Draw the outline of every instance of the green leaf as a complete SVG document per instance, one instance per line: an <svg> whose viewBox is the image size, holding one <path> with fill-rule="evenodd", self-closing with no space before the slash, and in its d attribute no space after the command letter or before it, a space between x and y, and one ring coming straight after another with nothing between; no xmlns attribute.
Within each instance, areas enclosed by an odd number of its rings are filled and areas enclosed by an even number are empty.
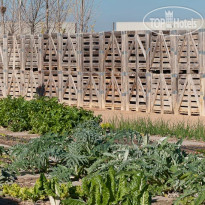
<svg viewBox="0 0 205 205"><path fill-rule="evenodd" d="M83 201L78 199L74 199L68 198L70 199L63 200L62 203L64 205L85 205L87 204Z"/></svg>
<svg viewBox="0 0 205 205"><path fill-rule="evenodd" d="M204 201L205 203L205 190L202 190L201 192L195 200L194 203L194 205L201 205Z"/></svg>

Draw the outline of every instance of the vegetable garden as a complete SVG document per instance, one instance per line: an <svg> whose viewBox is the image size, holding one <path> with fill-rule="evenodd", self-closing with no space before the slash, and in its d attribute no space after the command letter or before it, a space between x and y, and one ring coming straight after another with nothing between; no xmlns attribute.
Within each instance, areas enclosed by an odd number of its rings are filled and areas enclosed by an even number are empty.
<svg viewBox="0 0 205 205"><path fill-rule="evenodd" d="M185 153L182 148L182 138L176 143L168 143L168 137L161 138L159 141L151 142L149 138L149 134L143 134L138 132L134 129L124 127L112 129L109 124L102 124L100 116L95 117L93 112L78 108L66 106L59 104L56 99L41 98L27 101L22 98L13 99L11 97L0 100L0 125L15 131L28 131L41 134L41 137L30 140L24 143L20 143L7 149L2 147L0 148L1 162L1 170L0 185L1 197L12 197L27 201L42 203L49 200L52 205L129 205L147 205L152 204L153 197L158 196L166 196L172 194L176 196L174 202L177 205L196 205L205 204L205 159L204 154ZM19 185L16 180L20 176L24 175L26 172L34 175L40 175L34 186L28 187Z"/></svg>

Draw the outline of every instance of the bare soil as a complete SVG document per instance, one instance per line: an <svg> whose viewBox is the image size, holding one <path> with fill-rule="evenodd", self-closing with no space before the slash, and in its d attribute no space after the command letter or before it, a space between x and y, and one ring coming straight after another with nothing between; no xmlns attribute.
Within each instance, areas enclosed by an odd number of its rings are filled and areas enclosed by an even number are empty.
<svg viewBox="0 0 205 205"><path fill-rule="evenodd" d="M97 115L102 115L103 121L106 122L117 117L117 118L130 119L145 118L149 118L153 121L160 120L167 121L171 123L177 123L182 122L191 124L195 124L199 122L203 123L205 126L205 117L200 116L196 116L178 115L166 114L148 113L142 112L126 111L122 111L104 110L93 110L96 116Z"/></svg>
<svg viewBox="0 0 205 205"><path fill-rule="evenodd" d="M34 205L34 204L33 202L27 201L22 201L18 199L10 197L6 197L2 198L0 196L0 205ZM35 203L35 205L50 205L50 202L48 201L39 201Z"/></svg>
<svg viewBox="0 0 205 205"><path fill-rule="evenodd" d="M8 147L11 146L18 144L23 144L28 142L32 139L40 137L40 135L34 134L29 134L31 133L24 131L26 132L13 132L5 128L0 127L0 146Z"/></svg>

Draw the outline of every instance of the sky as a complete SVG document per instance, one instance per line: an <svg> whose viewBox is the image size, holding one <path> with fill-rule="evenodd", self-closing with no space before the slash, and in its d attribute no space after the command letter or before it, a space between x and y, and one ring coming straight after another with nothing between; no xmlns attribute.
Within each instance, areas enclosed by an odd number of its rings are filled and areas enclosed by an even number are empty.
<svg viewBox="0 0 205 205"><path fill-rule="evenodd" d="M205 0L95 0L95 10L96 8L95 15L96 22L95 25L95 31L97 32L104 31L108 31L112 30L113 26L113 22L130 22L143 21L144 16L149 12L160 7L173 6L180 6L189 8L193 9L198 12L205 18Z"/></svg>

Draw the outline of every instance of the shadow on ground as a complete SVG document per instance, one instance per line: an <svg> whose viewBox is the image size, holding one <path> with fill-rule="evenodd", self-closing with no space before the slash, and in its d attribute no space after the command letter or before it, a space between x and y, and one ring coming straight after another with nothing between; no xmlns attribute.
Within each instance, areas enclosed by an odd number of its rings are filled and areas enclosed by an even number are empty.
<svg viewBox="0 0 205 205"><path fill-rule="evenodd" d="M20 204L16 201L12 199L8 198L4 198L0 197L0 205L18 205Z"/></svg>

